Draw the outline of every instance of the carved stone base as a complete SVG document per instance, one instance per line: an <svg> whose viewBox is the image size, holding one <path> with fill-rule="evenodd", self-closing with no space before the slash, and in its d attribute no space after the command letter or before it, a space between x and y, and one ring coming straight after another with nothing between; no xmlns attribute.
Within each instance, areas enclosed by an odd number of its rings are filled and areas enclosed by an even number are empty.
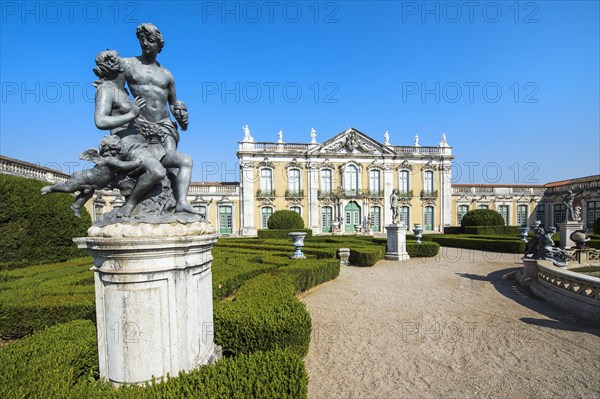
<svg viewBox="0 0 600 399"><path fill-rule="evenodd" d="M405 261L410 258L406 250L406 236L407 226L391 224L385 227L387 234L387 250L385 256L385 260Z"/></svg>
<svg viewBox="0 0 600 399"><path fill-rule="evenodd" d="M569 221L570 222L560 223L559 226L560 242L559 246L561 249L570 248L578 245L570 239L571 234L577 230L583 230L583 223L579 222L575 222Z"/></svg>
<svg viewBox="0 0 600 399"><path fill-rule="evenodd" d="M150 381L154 377L159 381L168 375L175 376L180 371L189 371L201 365L213 362L220 352L213 342L213 314L211 266L212 260L211 250L217 239L217 234L202 234L178 236L158 235L164 225L145 226L150 237L87 237L74 239L79 248L86 248L94 258L96 302L100 376L116 384L140 384ZM183 231L194 226L180 226Z"/></svg>

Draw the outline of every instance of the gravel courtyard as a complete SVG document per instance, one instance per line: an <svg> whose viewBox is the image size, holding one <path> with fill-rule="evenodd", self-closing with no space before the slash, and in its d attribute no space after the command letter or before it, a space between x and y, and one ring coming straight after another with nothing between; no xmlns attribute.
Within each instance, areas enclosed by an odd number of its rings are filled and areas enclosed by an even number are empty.
<svg viewBox="0 0 600 399"><path fill-rule="evenodd" d="M578 323L573 317L532 296L514 281L503 276L519 267L519 254L500 254L452 248L441 248L439 257L427 259L414 258L405 263L382 261L370 268L343 267L339 277L304 294L301 299L307 305L313 321L313 334L308 355L305 360L309 375L309 399L366 398L594 398L600 397L600 330Z"/></svg>

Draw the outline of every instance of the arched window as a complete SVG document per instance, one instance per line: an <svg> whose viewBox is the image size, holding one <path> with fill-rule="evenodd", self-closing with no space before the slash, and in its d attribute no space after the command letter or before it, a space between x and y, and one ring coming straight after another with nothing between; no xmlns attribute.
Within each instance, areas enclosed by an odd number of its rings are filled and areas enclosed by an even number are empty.
<svg viewBox="0 0 600 399"><path fill-rule="evenodd" d="M381 207L375 206L371 208L372 230L374 232L381 232Z"/></svg>
<svg viewBox="0 0 600 399"><path fill-rule="evenodd" d="M290 210L295 212L301 215L301 207L296 206L292 206L291 208L290 206Z"/></svg>
<svg viewBox="0 0 600 399"><path fill-rule="evenodd" d="M353 165L349 165L345 168L344 179L344 188L347 194L356 194L358 191L358 168Z"/></svg>

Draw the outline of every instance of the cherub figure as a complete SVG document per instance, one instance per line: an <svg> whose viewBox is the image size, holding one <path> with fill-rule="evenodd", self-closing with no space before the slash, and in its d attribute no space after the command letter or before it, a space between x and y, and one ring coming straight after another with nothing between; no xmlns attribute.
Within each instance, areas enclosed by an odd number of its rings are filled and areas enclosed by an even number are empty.
<svg viewBox="0 0 600 399"><path fill-rule="evenodd" d="M79 193L71 206L71 208L76 217L80 217L80 210L85 203L93 196L95 190L105 188L112 183L119 172L132 172L141 165L142 160L125 161L120 138L115 135L108 135L103 138L99 145L99 151L93 149L89 149L85 151L80 155L80 159L94 162L96 166L90 169L74 172L66 181L46 186L41 189L41 194L43 195L54 192L64 192L73 193L79 191Z"/></svg>

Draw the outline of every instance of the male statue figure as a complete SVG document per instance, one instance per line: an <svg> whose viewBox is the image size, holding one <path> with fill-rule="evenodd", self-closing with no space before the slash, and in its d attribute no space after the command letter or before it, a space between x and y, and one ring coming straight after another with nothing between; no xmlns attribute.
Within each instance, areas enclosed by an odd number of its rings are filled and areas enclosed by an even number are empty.
<svg viewBox="0 0 600 399"><path fill-rule="evenodd" d="M142 52L140 56L122 59L121 63L128 86L134 97L144 98L146 104L135 122L138 132L145 137L153 154L166 168L178 168L174 190L177 202L176 212L184 212L197 213L188 202L186 197L191 179L192 163L190 156L175 151L179 140L179 135L176 124L170 118L169 110L173 113L182 130L186 130L188 123L188 113L184 103L177 101L174 78L170 72L156 61L157 54L162 50L164 43L161 32L152 24L144 23L137 27L136 34L139 40Z"/></svg>

